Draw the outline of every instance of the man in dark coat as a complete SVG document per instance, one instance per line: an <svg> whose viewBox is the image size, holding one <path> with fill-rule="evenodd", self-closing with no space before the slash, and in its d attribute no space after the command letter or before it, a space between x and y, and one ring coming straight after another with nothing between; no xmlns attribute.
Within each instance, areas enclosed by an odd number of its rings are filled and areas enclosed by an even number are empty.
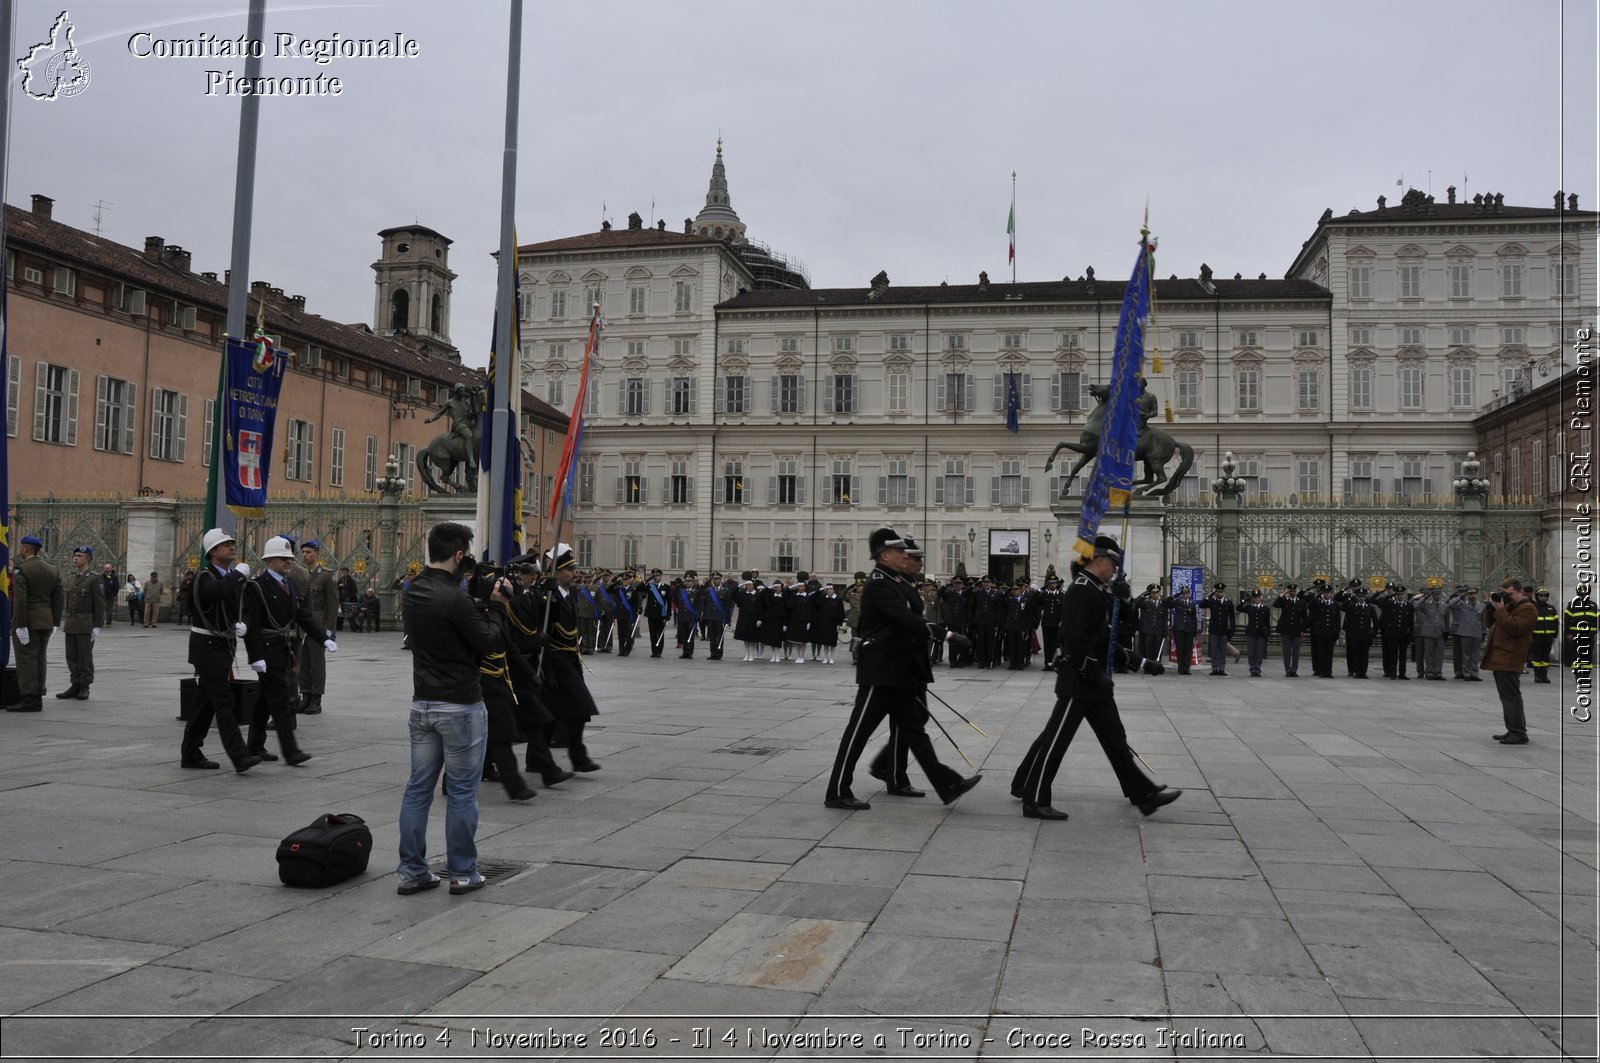
<svg viewBox="0 0 1600 1063"><path fill-rule="evenodd" d="M1156 661L1162 657L1162 646L1168 633L1168 610L1163 604L1159 583L1152 583L1147 586L1146 592L1135 601L1134 606L1139 634L1138 654L1142 657Z"/></svg>
<svg viewBox="0 0 1600 1063"><path fill-rule="evenodd" d="M285 539L277 536L267 541L262 553L265 570L243 586L241 617L246 629L244 637L246 655L251 667L259 676L257 697L248 730L247 748L251 755L268 762L280 759L265 748L267 723L270 717L285 764L295 766L310 760L311 755L302 751L295 738L293 713L289 703L289 673L294 661L294 642L302 632L324 649L334 645L331 634L313 617L305 599L300 596L286 575L294 560L294 552Z"/></svg>
<svg viewBox="0 0 1600 1063"><path fill-rule="evenodd" d="M1249 600L1242 607L1245 630L1244 635L1249 665L1249 674L1253 677L1260 677L1272 624L1271 607L1266 604L1261 589L1252 590Z"/></svg>
<svg viewBox="0 0 1600 1063"><path fill-rule="evenodd" d="M1038 597L1040 626L1042 633L1042 650L1044 658L1044 670L1053 671L1061 643L1061 625L1063 620L1065 596L1059 577L1052 575L1046 578L1044 588Z"/></svg>
<svg viewBox="0 0 1600 1063"><path fill-rule="evenodd" d="M1005 652L1009 670L1021 670L1026 668L1030 654L1029 645L1032 630L1030 609L1025 594L1025 588L1019 583L1014 585L1011 592L1005 599L1005 611L1003 623L1005 638Z"/></svg>
<svg viewBox="0 0 1600 1063"><path fill-rule="evenodd" d="M732 590L723 586L720 573L713 572L709 580L696 594L694 600L694 609L703 626L708 644L708 660L718 660L722 659L727 625L732 606Z"/></svg>
<svg viewBox="0 0 1600 1063"><path fill-rule="evenodd" d="M1120 566L1121 549L1113 538L1097 535L1089 562L1074 566L1073 581L1066 594L1062 634L1063 646L1056 673L1056 702L1046 725L1033 743L1013 779L1010 793L1023 801L1024 817L1052 820L1067 820L1068 814L1052 806L1051 785L1078 726L1086 717L1118 778L1124 795L1146 816L1178 798L1182 791L1157 785L1136 765L1114 698L1114 683L1107 666L1108 649L1116 653L1127 667L1158 675L1165 669L1157 662L1135 660L1123 645L1111 646L1111 580Z"/></svg>
<svg viewBox="0 0 1600 1063"><path fill-rule="evenodd" d="M653 569L646 583L642 599L651 645L651 658L661 658L664 648L666 624L671 612L671 606L668 600L668 589L661 586L661 569Z"/></svg>
<svg viewBox="0 0 1600 1063"><path fill-rule="evenodd" d="M1374 600L1380 611L1379 627L1382 651L1384 676L1389 679L1410 680L1407 671L1407 652L1413 636L1413 609L1402 585L1387 586Z"/></svg>
<svg viewBox="0 0 1600 1063"><path fill-rule="evenodd" d="M513 602L525 618L535 618L543 637L542 673L549 709L566 731L568 755L576 772L597 772L601 767L589 755L583 739L584 725L599 712L585 681L579 649L577 597L573 586L577 572L575 556L569 546L559 543L546 554L548 569L555 574L543 584L540 595L522 595Z"/></svg>
<svg viewBox="0 0 1600 1063"><path fill-rule="evenodd" d="M623 572L619 579L611 581L609 591L613 605L612 610L615 620L615 635L618 658L630 656L635 640L635 633L642 604L642 587L634 581L634 573L630 569Z"/></svg>
<svg viewBox="0 0 1600 1063"><path fill-rule="evenodd" d="M952 578L940 592L941 612L947 638L950 644L949 665L952 669L966 667L973 661L970 634L970 624L972 604L972 594L963 578L959 575Z"/></svg>
<svg viewBox="0 0 1600 1063"><path fill-rule="evenodd" d="M926 688L933 680L927 647L930 635L922 614L922 602L914 581L922 566L922 552L916 541L888 528L879 528L868 539L875 566L862 597L860 657L857 666L858 693L827 784L825 806L838 809L865 810L871 805L855 797L851 785L855 765L877 725L887 716L890 721L890 743L874 758L873 774L888 784L890 794L911 797L925 796L911 787L903 772L906 754L914 755L941 800L947 805L979 783L981 775L966 777L938 760L925 729L927 721Z"/></svg>
<svg viewBox="0 0 1600 1063"><path fill-rule="evenodd" d="M676 640L681 659L693 659L695 642L699 632L699 620L695 603L700 590L697 573L693 569L685 571L683 581L675 585L670 599L676 624Z"/></svg>
<svg viewBox="0 0 1600 1063"><path fill-rule="evenodd" d="M1212 665L1210 675L1225 676L1229 643L1235 627L1235 608L1233 602L1226 596L1226 584L1216 583L1212 595L1198 605L1207 612L1208 642Z"/></svg>
<svg viewBox="0 0 1600 1063"><path fill-rule="evenodd" d="M1301 643L1308 626L1308 612L1306 598L1300 594L1297 583L1288 583L1285 592L1277 597L1272 604L1274 609L1279 610L1277 628L1281 643L1285 677L1297 677Z"/></svg>
<svg viewBox="0 0 1600 1063"><path fill-rule="evenodd" d="M1358 586L1343 604L1347 675L1354 678L1368 679L1370 645L1377 631L1379 620L1378 610L1368 601L1366 588Z"/></svg>
<svg viewBox="0 0 1600 1063"><path fill-rule="evenodd" d="M1338 603L1333 600L1332 591L1326 584L1320 584L1319 593L1314 595L1308 604L1308 616L1313 672L1316 677L1332 678L1333 652L1339 637L1342 624L1342 613Z"/></svg>
<svg viewBox="0 0 1600 1063"><path fill-rule="evenodd" d="M219 529L210 529L201 541L206 555L193 583L188 661L194 668L199 686L193 714L185 726L181 747L181 763L185 768L216 769L219 765L205 757L201 747L214 719L222 744L236 771L242 774L261 761L249 753L234 714L234 697L230 679L236 640L244 628L239 616L241 593L249 574L247 567L234 565L236 547L234 537Z"/></svg>
<svg viewBox="0 0 1600 1063"><path fill-rule="evenodd" d="M1194 640L1199 628L1199 611L1188 586L1183 586L1176 595L1168 595L1162 602L1163 609L1171 611L1171 626L1175 647L1178 675L1189 675L1192 661Z"/></svg>
<svg viewBox="0 0 1600 1063"><path fill-rule="evenodd" d="M973 597L969 626L969 636L973 640L975 661L980 668L987 669L992 667L998 655L997 649L999 625L1003 620L1004 599L995 589L992 577L985 575Z"/></svg>

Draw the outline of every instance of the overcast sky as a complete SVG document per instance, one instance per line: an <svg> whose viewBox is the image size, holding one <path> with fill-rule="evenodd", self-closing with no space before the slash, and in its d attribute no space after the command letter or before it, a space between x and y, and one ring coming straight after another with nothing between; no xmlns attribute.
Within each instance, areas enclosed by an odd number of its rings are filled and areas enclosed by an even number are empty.
<svg viewBox="0 0 1600 1063"><path fill-rule="evenodd" d="M1414 187L1504 194L1508 204L1548 206L1559 187L1596 206L1596 5L1581 0L1253 2L1107 4L1036 0L753 3L748 0L611 0L603 5L528 1L525 14L516 218L523 243L579 234L651 209L675 231L702 207L719 131L723 137L732 201L752 236L805 261L815 287L862 287L882 268L899 285L1009 277L1005 223L1017 171L1019 281L1128 270L1146 198L1160 246L1158 273L1281 276L1327 206L1339 214ZM453 339L470 365L487 362L500 205L506 62L507 0L391 0L362 4L270 2L264 74L340 77L342 95L263 100L250 276L307 297L307 310L346 322L371 321L377 230L418 221L454 239ZM243 59L136 58L129 38L143 30L162 40L243 34L247 0L66 0L92 81L78 96L47 102L21 98L14 79L6 201L26 206L32 192L54 197L56 219L92 231L99 200L103 235L134 247L153 234L191 250L196 271L228 268L239 97L207 94L207 70L243 72ZM271 54L277 32L303 37L414 38L415 59L338 59L325 65ZM17 0L16 53L45 38L64 1Z"/></svg>

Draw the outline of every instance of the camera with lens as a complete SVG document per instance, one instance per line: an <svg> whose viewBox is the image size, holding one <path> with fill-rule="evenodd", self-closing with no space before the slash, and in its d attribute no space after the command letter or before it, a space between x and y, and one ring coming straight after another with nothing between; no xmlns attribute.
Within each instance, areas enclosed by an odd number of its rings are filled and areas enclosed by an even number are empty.
<svg viewBox="0 0 1600 1063"><path fill-rule="evenodd" d="M481 602L488 601L496 585L505 575L506 569L502 566L497 566L489 561L479 561L474 564L473 570L468 579L467 593L474 599Z"/></svg>
<svg viewBox="0 0 1600 1063"><path fill-rule="evenodd" d="M1490 600L1497 603L1502 602L1504 599L1502 593L1498 591L1493 591L1489 596Z"/></svg>

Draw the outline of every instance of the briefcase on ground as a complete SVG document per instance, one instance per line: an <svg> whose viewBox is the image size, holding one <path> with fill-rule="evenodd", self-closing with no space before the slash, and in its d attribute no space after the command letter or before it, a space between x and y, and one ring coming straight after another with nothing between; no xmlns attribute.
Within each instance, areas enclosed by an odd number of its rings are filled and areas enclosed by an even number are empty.
<svg viewBox="0 0 1600 1063"><path fill-rule="evenodd" d="M362 817L351 813L323 815L309 825L288 835L278 846L277 857L280 881L289 886L315 888L327 887L366 871L372 848L372 836Z"/></svg>

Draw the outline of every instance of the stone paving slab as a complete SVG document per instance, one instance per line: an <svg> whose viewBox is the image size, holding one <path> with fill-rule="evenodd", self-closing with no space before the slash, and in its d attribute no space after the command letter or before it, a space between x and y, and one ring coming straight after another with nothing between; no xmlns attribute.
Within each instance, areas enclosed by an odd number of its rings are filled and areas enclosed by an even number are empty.
<svg viewBox="0 0 1600 1063"><path fill-rule="evenodd" d="M315 758L299 770L267 763L245 775L178 769L174 703L185 645L178 629L128 635L118 626L99 640L95 700L0 719L0 1031L6 1053L396 1058L351 1032L351 1010L423 1039L440 1058L475 1058L466 1029L584 1033L651 1028L661 1056L843 1057L826 1037L863 1038L862 1058L891 1054L905 1035L904 1059L1217 1058L1190 1033L1239 1042L1233 1053L1355 1057L1593 1055L1599 846L1595 731L1562 717L1560 687L1525 687L1534 742L1511 750L1487 740L1500 718L1492 691L1411 687L1402 705L1338 683L1172 676L1118 679L1130 742L1184 799L1145 819L1121 797L1096 742L1075 741L1054 787L1066 823L1024 820L1007 783L1049 709L1049 677L1031 672L938 672L937 691L990 734L955 734L986 779L954 806L889 797L860 770L856 790L874 809L852 814L821 808L822 786L854 693L849 666L783 667L757 663L589 658L601 711L590 745L604 767L517 805L491 784L481 792L480 857L524 862L527 869L468 897L394 894L395 821L407 768L408 659L390 635L352 636L331 662L325 714L301 720L300 739ZM366 816L377 848L367 875L326 890L283 889L271 857L278 838L330 809ZM713 1025L741 1031L735 1042L691 1047ZM443 854L442 805L436 805L429 852ZM567 1048L547 1058L614 1058ZM1040 1047L1067 1031L1077 1044Z"/></svg>

